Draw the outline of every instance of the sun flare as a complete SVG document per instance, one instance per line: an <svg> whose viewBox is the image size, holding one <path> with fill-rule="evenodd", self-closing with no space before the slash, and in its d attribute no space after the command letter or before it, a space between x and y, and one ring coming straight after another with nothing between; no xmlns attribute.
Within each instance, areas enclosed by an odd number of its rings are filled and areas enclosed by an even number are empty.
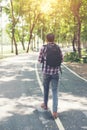
<svg viewBox="0 0 87 130"><path fill-rule="evenodd" d="M45 0L43 1L42 2L41 6L41 10L43 13L47 13L50 12L51 8L51 4L57 0Z"/></svg>

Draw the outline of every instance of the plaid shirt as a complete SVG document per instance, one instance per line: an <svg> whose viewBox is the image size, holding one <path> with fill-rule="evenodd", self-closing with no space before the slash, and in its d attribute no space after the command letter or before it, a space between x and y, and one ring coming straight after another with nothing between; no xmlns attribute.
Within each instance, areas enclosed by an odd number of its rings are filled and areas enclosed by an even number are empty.
<svg viewBox="0 0 87 130"><path fill-rule="evenodd" d="M59 73L59 67L56 67L56 68L50 67L50 66L46 66L46 47L45 46L42 46L41 50L40 50L39 57L38 57L38 61L41 63L42 63L42 71L43 71L43 73L47 74L52 75L52 74L58 74ZM61 52L62 60L63 60L63 55L62 55L62 52ZM44 57L44 64L42 63L42 61ZM52 46L53 44L50 43L49 45ZM60 50L60 51L62 51Z"/></svg>

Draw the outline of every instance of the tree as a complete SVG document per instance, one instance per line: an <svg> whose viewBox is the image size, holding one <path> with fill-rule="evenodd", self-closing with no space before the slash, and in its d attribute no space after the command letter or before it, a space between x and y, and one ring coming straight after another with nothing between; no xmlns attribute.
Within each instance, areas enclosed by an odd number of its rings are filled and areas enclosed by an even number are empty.
<svg viewBox="0 0 87 130"><path fill-rule="evenodd" d="M71 10L77 23L77 38L78 52L80 59L81 57L81 43L80 39L81 29L81 23L80 10L82 4L82 0L71 0Z"/></svg>
<svg viewBox="0 0 87 130"><path fill-rule="evenodd" d="M86 24L85 20L87 16L86 10L87 6L87 4L86 0L56 0L52 0L48 2L48 0L44 2L44 1L42 2L41 0L35 1L37 0L15 0L13 1L11 0L13 5L10 7L14 6L13 7L13 12L11 7L9 15L11 23L9 24L11 24L10 29L12 26L13 30L12 35L14 36L16 43L20 41L22 43L23 49L25 48L24 45L26 40L28 42L27 49L26 51L29 52L29 48L31 43L32 45L31 39L32 41L32 36L39 35L43 40L44 43L45 39L45 34L49 32L54 32L55 34L56 42L61 43L59 42L66 44L70 42L72 42L73 49L75 52L77 48L79 56L80 58L81 56L81 40L85 37L86 40L86 35L83 35L86 31Z"/></svg>
<svg viewBox="0 0 87 130"><path fill-rule="evenodd" d="M14 9L13 2L14 1L10 0L11 9L11 13L12 23L12 46L14 43L15 47L15 54L18 55L18 50L16 41L15 36L15 27L17 23L18 19L15 19L14 13Z"/></svg>
<svg viewBox="0 0 87 130"><path fill-rule="evenodd" d="M33 0L25 0L23 6L24 15L27 27L28 27L28 36L29 34L28 44L27 51L25 52L29 52L29 45L31 44L31 40L33 35L33 32L39 18L40 14L40 5L39 1Z"/></svg>

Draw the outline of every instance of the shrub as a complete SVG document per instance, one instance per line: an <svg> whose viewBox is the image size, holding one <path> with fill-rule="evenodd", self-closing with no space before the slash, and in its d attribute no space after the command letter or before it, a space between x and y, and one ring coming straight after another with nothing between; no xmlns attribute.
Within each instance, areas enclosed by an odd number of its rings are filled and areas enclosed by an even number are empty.
<svg viewBox="0 0 87 130"><path fill-rule="evenodd" d="M68 52L70 53L66 53L64 57L64 61L66 62L70 61L71 62L80 62L80 60L79 56L77 52Z"/></svg>
<svg viewBox="0 0 87 130"><path fill-rule="evenodd" d="M87 63L87 56L83 56L82 59L83 59L83 63Z"/></svg>

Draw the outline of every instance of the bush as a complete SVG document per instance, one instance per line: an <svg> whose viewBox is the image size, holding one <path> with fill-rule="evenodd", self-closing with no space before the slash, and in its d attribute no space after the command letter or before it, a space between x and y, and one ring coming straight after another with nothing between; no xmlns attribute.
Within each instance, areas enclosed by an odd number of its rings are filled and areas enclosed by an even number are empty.
<svg viewBox="0 0 87 130"><path fill-rule="evenodd" d="M87 63L87 56L83 56L82 59L83 59L83 63Z"/></svg>
<svg viewBox="0 0 87 130"><path fill-rule="evenodd" d="M87 49L83 49L82 52L82 57L83 63L87 63Z"/></svg>
<svg viewBox="0 0 87 130"><path fill-rule="evenodd" d="M65 62L74 62L87 63L87 49L82 49L81 54L82 52L82 57L80 59L78 53L76 52L70 52L65 54L64 59Z"/></svg>
<svg viewBox="0 0 87 130"><path fill-rule="evenodd" d="M66 53L64 57L64 61L66 62L70 61L68 62L80 62L80 60L79 56L77 52L68 52L70 53Z"/></svg>

